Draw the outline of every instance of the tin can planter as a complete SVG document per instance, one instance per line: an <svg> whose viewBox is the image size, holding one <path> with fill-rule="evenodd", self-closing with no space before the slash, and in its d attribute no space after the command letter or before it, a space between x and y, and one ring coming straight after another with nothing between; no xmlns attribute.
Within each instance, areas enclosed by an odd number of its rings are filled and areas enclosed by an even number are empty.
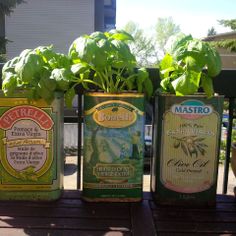
<svg viewBox="0 0 236 236"><path fill-rule="evenodd" d="M131 202L140 201L142 198L143 155L144 151L144 95L132 93L117 94L95 93L87 93L84 97L84 108L85 112L84 129L84 143L83 182L83 199L90 201L106 201L117 202L124 201Z"/></svg>
<svg viewBox="0 0 236 236"><path fill-rule="evenodd" d="M178 97L174 95L166 94L158 94L155 99L154 143L153 145L154 151L151 178L151 190L157 203L168 205L182 205L186 206L190 205L199 206L215 205L216 196L219 149L220 142L221 120L223 108L223 96L218 96L208 99L203 95L199 94L191 96Z"/></svg>
<svg viewBox="0 0 236 236"><path fill-rule="evenodd" d="M57 199L60 197L63 187L63 171L64 167L63 152L63 112L64 100L62 94L57 94L57 97L50 106L44 100L30 101L24 97L24 93L19 94L14 97L5 97L0 93L0 159L1 157L0 170L1 174L0 179L0 200L44 200L48 201Z"/></svg>

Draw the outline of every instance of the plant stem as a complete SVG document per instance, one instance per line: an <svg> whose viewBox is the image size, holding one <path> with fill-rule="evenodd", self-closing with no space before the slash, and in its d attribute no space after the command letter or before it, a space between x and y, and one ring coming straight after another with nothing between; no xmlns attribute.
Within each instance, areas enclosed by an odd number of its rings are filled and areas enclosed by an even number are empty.
<svg viewBox="0 0 236 236"><path fill-rule="evenodd" d="M101 83L100 87L105 91L106 91L106 87L104 79L106 78L103 78L103 76L102 72L100 73L101 72L96 72L101 81Z"/></svg>
<svg viewBox="0 0 236 236"><path fill-rule="evenodd" d="M130 76L123 81L123 83L120 87L122 90L124 86L127 85L127 81L128 81L134 78L135 76L136 78L136 75L132 75ZM132 84L133 84L133 83L132 82Z"/></svg>
<svg viewBox="0 0 236 236"><path fill-rule="evenodd" d="M118 86L119 86L121 79L121 75L124 69L123 67L122 69L118 69L118 72L116 74L116 78L115 89L118 90Z"/></svg>

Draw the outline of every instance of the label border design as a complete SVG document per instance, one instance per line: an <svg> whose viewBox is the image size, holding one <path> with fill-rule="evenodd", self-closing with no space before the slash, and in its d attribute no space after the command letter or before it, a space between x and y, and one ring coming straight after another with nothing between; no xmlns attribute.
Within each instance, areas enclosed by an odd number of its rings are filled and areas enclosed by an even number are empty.
<svg viewBox="0 0 236 236"><path fill-rule="evenodd" d="M215 135L216 148L215 152L212 156L215 158L214 163L214 173L212 174L212 178L210 182L209 181L205 181L205 182L194 187L195 186L187 187L180 187L176 185L175 185L169 180L163 178L163 174L164 168L163 170L164 158L164 147L167 145L165 144L166 138L163 136L167 135L166 132L166 128L167 128L164 121L166 120L166 116L171 113L171 114L175 115L177 114L173 114L170 107L170 109L164 112L163 117L163 125L162 123L163 133L161 139L161 146L162 146L160 155L160 181L167 189L181 193L195 193L204 191L210 189L214 184L214 180L216 168L217 163L215 163L215 160L217 160L217 153L218 141L217 137L219 136L219 131L217 128ZM216 116L219 123L219 114L215 111L213 110L211 114L217 115ZM216 127L219 127L217 122Z"/></svg>

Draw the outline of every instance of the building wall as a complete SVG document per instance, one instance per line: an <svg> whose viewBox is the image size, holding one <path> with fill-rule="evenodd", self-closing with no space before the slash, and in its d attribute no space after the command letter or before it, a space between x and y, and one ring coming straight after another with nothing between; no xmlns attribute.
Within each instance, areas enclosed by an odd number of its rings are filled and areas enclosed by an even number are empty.
<svg viewBox="0 0 236 236"><path fill-rule="evenodd" d="M234 52L230 52L229 50L222 48L218 48L218 52L220 53L222 64L222 69L226 70L235 70L236 68L236 53ZM206 41L218 41L223 40L232 39L236 40L236 32L228 32L230 33L225 33L212 36L210 36L204 39Z"/></svg>
<svg viewBox="0 0 236 236"><path fill-rule="evenodd" d="M219 52L221 57L222 65L222 69L235 70L236 68L236 53L234 52L230 52L226 49L223 49L222 48L218 49Z"/></svg>
<svg viewBox="0 0 236 236"><path fill-rule="evenodd" d="M95 30L95 0L26 0L28 3L23 3L17 6L13 13L9 16L6 16L6 38L14 42L12 42L7 45L7 51L8 59L18 55L23 50L27 48L34 48L40 45L48 45L53 44L57 52L67 53L70 45L74 39L81 35L86 33L89 34Z"/></svg>

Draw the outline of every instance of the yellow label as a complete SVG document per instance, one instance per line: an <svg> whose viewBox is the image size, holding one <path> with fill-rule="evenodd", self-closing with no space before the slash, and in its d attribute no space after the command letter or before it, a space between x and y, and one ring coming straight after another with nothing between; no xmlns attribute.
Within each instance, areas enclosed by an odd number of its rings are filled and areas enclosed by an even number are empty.
<svg viewBox="0 0 236 236"><path fill-rule="evenodd" d="M9 184L10 188L16 183L22 181L21 185L32 182L32 181L36 183L40 177L46 173L51 167L53 160L52 151L53 153L53 130L54 122L47 112L37 107L30 105L21 105L12 107L4 110L0 117L0 129L1 163L4 170L2 174L2 183ZM13 103L12 101L18 101L18 99L8 99ZM46 182L52 181L50 179Z"/></svg>
<svg viewBox="0 0 236 236"><path fill-rule="evenodd" d="M48 107L48 105L45 100L42 99L29 101L29 99L21 97L19 98L11 98L11 99L8 97L1 97L0 102L0 106L6 106L11 107L23 105L29 105L29 104L33 106L42 107Z"/></svg>
<svg viewBox="0 0 236 236"><path fill-rule="evenodd" d="M104 127L111 128L122 128L127 127L131 125L136 122L137 118L137 113L141 115L144 113L131 104L123 101L115 100L111 100L107 102L103 102L97 105L91 109L86 111L85 114L88 115L93 113L93 118L96 123Z"/></svg>
<svg viewBox="0 0 236 236"><path fill-rule="evenodd" d="M188 114L180 114L174 113L173 109L164 113L164 122L163 127L164 129L162 138L161 169L161 180L164 186L169 189L177 192L186 193L194 193L203 191L209 189L214 183L216 173L218 142L218 130L217 130L219 119L218 114L212 110L207 114L200 115L193 114L189 115L192 110L183 110L184 112L188 111ZM179 108L178 113L181 111Z"/></svg>

